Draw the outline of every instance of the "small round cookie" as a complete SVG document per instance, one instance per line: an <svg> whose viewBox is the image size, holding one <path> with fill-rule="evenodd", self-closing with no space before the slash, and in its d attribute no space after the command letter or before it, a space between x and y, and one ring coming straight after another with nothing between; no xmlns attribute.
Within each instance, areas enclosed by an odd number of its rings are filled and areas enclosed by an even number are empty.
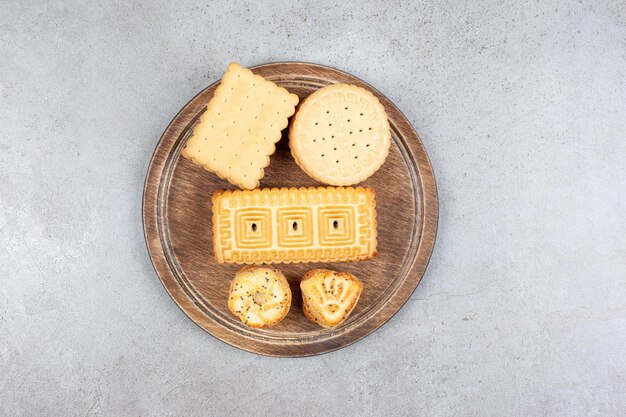
<svg viewBox="0 0 626 417"><path fill-rule="evenodd" d="M310 320L323 327L329 328L337 326L344 322L356 306L364 286L353 274L324 269L314 269L309 271L304 275L300 285L302 293L304 314Z"/></svg>
<svg viewBox="0 0 626 417"><path fill-rule="evenodd" d="M297 163L309 176L323 183L338 186L355 184L364 181L382 166L389 152L391 137L389 123L383 106L371 92L358 86L345 84L334 84L318 90L305 99L297 111L291 124L289 135L291 152Z"/></svg>
<svg viewBox="0 0 626 417"><path fill-rule="evenodd" d="M238 271L231 283L228 304L230 311L236 316L247 326L255 328L269 327L278 324L287 314L290 308L292 296L289 285L283 274L277 269L269 267L247 266Z"/></svg>

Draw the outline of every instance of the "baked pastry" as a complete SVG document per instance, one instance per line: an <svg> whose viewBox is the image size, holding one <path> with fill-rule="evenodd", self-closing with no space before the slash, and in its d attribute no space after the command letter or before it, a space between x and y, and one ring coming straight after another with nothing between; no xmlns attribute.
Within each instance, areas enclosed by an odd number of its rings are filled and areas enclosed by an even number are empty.
<svg viewBox="0 0 626 417"><path fill-rule="evenodd" d="M228 304L230 311L236 316L247 326L255 328L269 327L278 324L287 314L290 308L292 296L289 285L283 274L276 269L270 267L246 266L238 272L231 283Z"/></svg>
<svg viewBox="0 0 626 417"><path fill-rule="evenodd" d="M354 85L342 84L334 84L320 89L308 96L300 106L291 123L289 134L291 152L297 163L309 176L323 183L333 185L351 185L364 181L381 167L389 152L391 137L390 127L384 107L370 91Z"/></svg>
<svg viewBox="0 0 626 417"><path fill-rule="evenodd" d="M253 264L279 262L287 263L298 262L328 262L362 260L375 256L377 243L375 199L374 191L368 188L336 187L311 187L307 188L294 188L218 191L213 196L213 233L214 253L218 262Z"/></svg>
<svg viewBox="0 0 626 417"><path fill-rule="evenodd" d="M293 94L236 63L231 63L206 108L182 152L184 157L238 186L245 189L252 189L259 186L259 181L264 175L264 168L270 164L270 157L275 151L275 143L281 139L281 131L287 127L289 118L294 112L299 99L297 95Z"/></svg>
<svg viewBox="0 0 626 417"><path fill-rule="evenodd" d="M336 327L345 321L357 304L364 285L352 274L323 269L314 269L309 271L304 275L300 285L302 293L304 314L307 318L323 327Z"/></svg>

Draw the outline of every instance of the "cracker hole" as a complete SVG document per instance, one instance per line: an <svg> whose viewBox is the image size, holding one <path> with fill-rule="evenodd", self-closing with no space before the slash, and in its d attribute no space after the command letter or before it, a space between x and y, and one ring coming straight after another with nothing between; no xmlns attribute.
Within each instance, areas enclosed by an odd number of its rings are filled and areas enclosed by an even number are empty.
<svg viewBox="0 0 626 417"><path fill-rule="evenodd" d="M353 131L350 131L349 134L353 134Z"/></svg>
<svg viewBox="0 0 626 417"><path fill-rule="evenodd" d="M297 222L293 222L292 227L294 231L297 231L298 227L298 223Z"/></svg>
<svg viewBox="0 0 626 417"><path fill-rule="evenodd" d="M326 155L322 154L321 153L321 157L324 157Z"/></svg>
<svg viewBox="0 0 626 417"><path fill-rule="evenodd" d="M328 126L332 126L332 123L329 123Z"/></svg>
<svg viewBox="0 0 626 417"><path fill-rule="evenodd" d="M336 160L336 163L339 163L339 160Z"/></svg>
<svg viewBox="0 0 626 417"><path fill-rule="evenodd" d="M371 131L373 129L370 127L367 129Z"/></svg>
<svg viewBox="0 0 626 417"><path fill-rule="evenodd" d="M353 148L355 145L355 143L352 143Z"/></svg>
<svg viewBox="0 0 626 417"><path fill-rule="evenodd" d="M318 124L318 122L315 122L316 127Z"/></svg>
<svg viewBox="0 0 626 417"><path fill-rule="evenodd" d="M335 138L335 136L333 135L331 135L331 138Z"/></svg>
<svg viewBox="0 0 626 417"><path fill-rule="evenodd" d="M325 112L328 114L331 112L328 110Z"/></svg>
<svg viewBox="0 0 626 417"><path fill-rule="evenodd" d="M251 229L254 233L255 231L256 233L257 227L256 223L252 223L251 225Z"/></svg>
<svg viewBox="0 0 626 417"><path fill-rule="evenodd" d="M355 156L354 159L358 159L358 156Z"/></svg>
<svg viewBox="0 0 626 417"><path fill-rule="evenodd" d="M338 221L336 220L334 220L333 223L333 227L334 229L338 229L339 225Z"/></svg>
<svg viewBox="0 0 626 417"><path fill-rule="evenodd" d="M336 152L337 148L336 147L332 149L334 149Z"/></svg>
<svg viewBox="0 0 626 417"><path fill-rule="evenodd" d="M347 122L351 122L351 120L349 119L347 119Z"/></svg>
<svg viewBox="0 0 626 417"><path fill-rule="evenodd" d="M346 110L348 110L348 107L343 108Z"/></svg>
<svg viewBox="0 0 626 417"><path fill-rule="evenodd" d="M362 132L364 130L360 129L359 128L359 132Z"/></svg>
<svg viewBox="0 0 626 417"><path fill-rule="evenodd" d="M370 147L370 144L366 144L366 147Z"/></svg>
<svg viewBox="0 0 626 417"><path fill-rule="evenodd" d="M360 116L363 116L365 114L361 113L360 112Z"/></svg>
<svg viewBox="0 0 626 417"><path fill-rule="evenodd" d="M316 142L316 139L313 139L313 142Z"/></svg>

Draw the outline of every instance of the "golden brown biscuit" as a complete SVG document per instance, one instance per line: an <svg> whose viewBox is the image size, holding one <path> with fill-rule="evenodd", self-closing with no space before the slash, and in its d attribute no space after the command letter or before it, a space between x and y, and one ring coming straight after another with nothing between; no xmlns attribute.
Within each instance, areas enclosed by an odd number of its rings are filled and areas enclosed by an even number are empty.
<svg viewBox="0 0 626 417"><path fill-rule="evenodd" d="M230 311L239 318L247 326L255 328L269 327L278 324L287 314L290 308L292 295L288 282L279 270L269 267L258 267L248 266L238 271L231 283L228 303Z"/></svg>
<svg viewBox="0 0 626 417"><path fill-rule="evenodd" d="M213 238L215 258L221 263L255 263L330 262L368 259L376 255L377 238L376 225L375 195L373 189L357 187L312 187L308 188L294 188L218 191L213 196Z"/></svg>
<svg viewBox="0 0 626 417"><path fill-rule="evenodd" d="M357 304L364 285L352 274L323 269L313 269L305 274L300 284L303 300L303 309L306 317L323 327L336 327L345 321Z"/></svg>
<svg viewBox="0 0 626 417"><path fill-rule="evenodd" d="M364 181L382 166L389 152L391 136L390 128L384 108L377 98L368 90L353 85L341 84L334 84L318 90L305 99L301 104L291 124L289 135L291 152L297 163L309 176L323 183L334 185L350 185Z"/></svg>
<svg viewBox="0 0 626 417"><path fill-rule="evenodd" d="M299 99L293 94L236 63L231 63L228 68L200 120L182 152L184 157L238 186L245 189L252 189L259 186L259 181L264 175L264 168L270 164L270 157L275 151L275 144L281 137L281 131L287 127L288 119L294 112Z"/></svg>

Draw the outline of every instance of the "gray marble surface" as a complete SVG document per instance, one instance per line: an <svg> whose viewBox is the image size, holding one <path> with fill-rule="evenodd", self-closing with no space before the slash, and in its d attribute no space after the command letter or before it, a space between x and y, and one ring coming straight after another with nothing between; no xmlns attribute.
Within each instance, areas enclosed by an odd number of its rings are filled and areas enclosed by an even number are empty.
<svg viewBox="0 0 626 417"><path fill-rule="evenodd" d="M126 2L3 0L0 6L0 416L70 415L109 416L291 415L332 416L622 416L626 414L626 8L622 0L580 1L419 1L407 2L231 1L220 3L165 1ZM439 233L432 261L422 282L404 308L380 330L356 344L334 353L303 359L273 359L242 352L215 339L193 324L174 304L155 275L145 248L140 215L143 183L151 153L167 123L192 96L218 78L231 59L246 65L285 60L301 60L336 66L366 80L396 102L421 135L437 175L441 208Z"/></svg>

